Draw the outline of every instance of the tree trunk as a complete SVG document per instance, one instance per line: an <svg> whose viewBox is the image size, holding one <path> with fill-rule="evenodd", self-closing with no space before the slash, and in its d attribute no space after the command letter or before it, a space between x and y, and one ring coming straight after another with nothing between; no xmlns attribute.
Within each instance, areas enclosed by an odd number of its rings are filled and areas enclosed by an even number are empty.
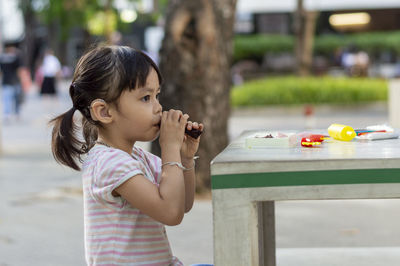
<svg viewBox="0 0 400 266"><path fill-rule="evenodd" d="M47 40L47 47L45 48L51 48L51 51L52 49L54 53L58 58L59 50L59 43L61 42L60 37L61 23L59 19L54 19L54 20L50 22L47 26L48 33Z"/></svg>
<svg viewBox="0 0 400 266"><path fill-rule="evenodd" d="M21 5L23 13L25 31L25 35L23 43L24 64L29 70L32 78L34 77L35 67L34 55L35 39L34 30L36 22L35 17L34 10L33 12L32 4L30 0L21 1Z"/></svg>
<svg viewBox="0 0 400 266"><path fill-rule="evenodd" d="M196 161L197 190L201 191L210 187L210 161L225 148L228 142L227 124L230 113L230 67L233 49L232 45L233 29L235 14L236 0L171 0L168 4L164 38L160 54L160 68L165 80L163 86L160 100L164 110L179 109L190 115L190 120L202 122L205 127L198 153L200 159ZM160 154L158 143L153 143L152 150L155 154Z"/></svg>
<svg viewBox="0 0 400 266"><path fill-rule="evenodd" d="M297 65L297 71L298 75L303 76L309 76L312 63L313 48L315 25L318 12L314 11L305 11L303 4L303 0L297 0L297 9L295 14L294 25L294 31L296 35L295 53Z"/></svg>

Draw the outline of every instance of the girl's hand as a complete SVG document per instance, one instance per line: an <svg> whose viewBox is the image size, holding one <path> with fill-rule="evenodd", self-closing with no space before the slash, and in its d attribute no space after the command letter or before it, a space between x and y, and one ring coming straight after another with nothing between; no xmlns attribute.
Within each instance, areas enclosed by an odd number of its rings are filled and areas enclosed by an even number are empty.
<svg viewBox="0 0 400 266"><path fill-rule="evenodd" d="M162 150L174 151L178 151L181 149L184 138L184 128L187 123L188 115L184 114L180 111L171 109L171 110L162 112L161 122L159 143Z"/></svg>
<svg viewBox="0 0 400 266"><path fill-rule="evenodd" d="M193 138L187 135L184 135L184 138L183 143L181 149L181 155L182 161L186 160L192 160L196 153L198 149L200 141L200 136L196 139ZM197 129L201 131L203 131L204 126L200 123L199 125L197 122L193 122L189 121L186 127L188 130Z"/></svg>

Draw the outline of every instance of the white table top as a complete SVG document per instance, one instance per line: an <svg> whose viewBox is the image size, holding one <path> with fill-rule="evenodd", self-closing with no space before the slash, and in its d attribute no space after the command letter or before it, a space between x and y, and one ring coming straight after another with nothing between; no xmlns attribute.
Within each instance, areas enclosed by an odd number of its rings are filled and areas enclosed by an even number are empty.
<svg viewBox="0 0 400 266"><path fill-rule="evenodd" d="M311 148L298 146L291 148L265 148L249 149L245 147L245 138L257 132L267 132L260 130L244 131L238 138L228 145L226 149L217 156L212 162L211 171L213 175L270 172L307 171L353 169L369 169L392 168L400 168L400 139L375 140L371 141L354 139L348 142L334 140L324 141L321 145ZM326 130L316 130L311 133L328 135Z"/></svg>

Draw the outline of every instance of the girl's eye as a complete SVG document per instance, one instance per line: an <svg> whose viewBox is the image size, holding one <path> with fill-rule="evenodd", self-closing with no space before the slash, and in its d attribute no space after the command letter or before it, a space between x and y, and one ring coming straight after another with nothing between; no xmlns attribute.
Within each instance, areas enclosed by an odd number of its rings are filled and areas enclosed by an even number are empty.
<svg viewBox="0 0 400 266"><path fill-rule="evenodd" d="M158 99L159 101L160 93L157 93L156 97L157 101Z"/></svg>
<svg viewBox="0 0 400 266"><path fill-rule="evenodd" d="M148 102L150 99L150 95L147 95L143 97L142 100L144 102Z"/></svg>

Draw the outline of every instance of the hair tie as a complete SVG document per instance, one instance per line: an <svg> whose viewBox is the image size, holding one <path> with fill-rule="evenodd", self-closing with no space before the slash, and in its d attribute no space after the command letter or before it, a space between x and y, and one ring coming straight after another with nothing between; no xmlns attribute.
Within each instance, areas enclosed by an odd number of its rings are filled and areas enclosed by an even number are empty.
<svg viewBox="0 0 400 266"><path fill-rule="evenodd" d="M79 87L77 86L75 82L72 82L70 86L73 88L73 93L75 96L76 91L81 91ZM73 103L72 110L74 111L79 110L78 106L75 104L77 103Z"/></svg>
<svg viewBox="0 0 400 266"><path fill-rule="evenodd" d="M83 106L81 103L80 107L77 103L73 103L72 111L74 112L77 110L79 110L82 114L85 117L89 120L91 120L91 117L89 109L90 109L90 106ZM73 90L72 94L75 96L71 98L74 98L78 99L83 96L81 95L84 94L84 96L87 96L87 92L78 87L76 83L74 82L72 82L70 86ZM80 95L78 96L75 95L78 91Z"/></svg>
<svg viewBox="0 0 400 266"><path fill-rule="evenodd" d="M71 86L73 89L74 91L74 95L78 90L80 93L84 93L84 91L80 88L77 86L76 82L73 82L72 81Z"/></svg>

